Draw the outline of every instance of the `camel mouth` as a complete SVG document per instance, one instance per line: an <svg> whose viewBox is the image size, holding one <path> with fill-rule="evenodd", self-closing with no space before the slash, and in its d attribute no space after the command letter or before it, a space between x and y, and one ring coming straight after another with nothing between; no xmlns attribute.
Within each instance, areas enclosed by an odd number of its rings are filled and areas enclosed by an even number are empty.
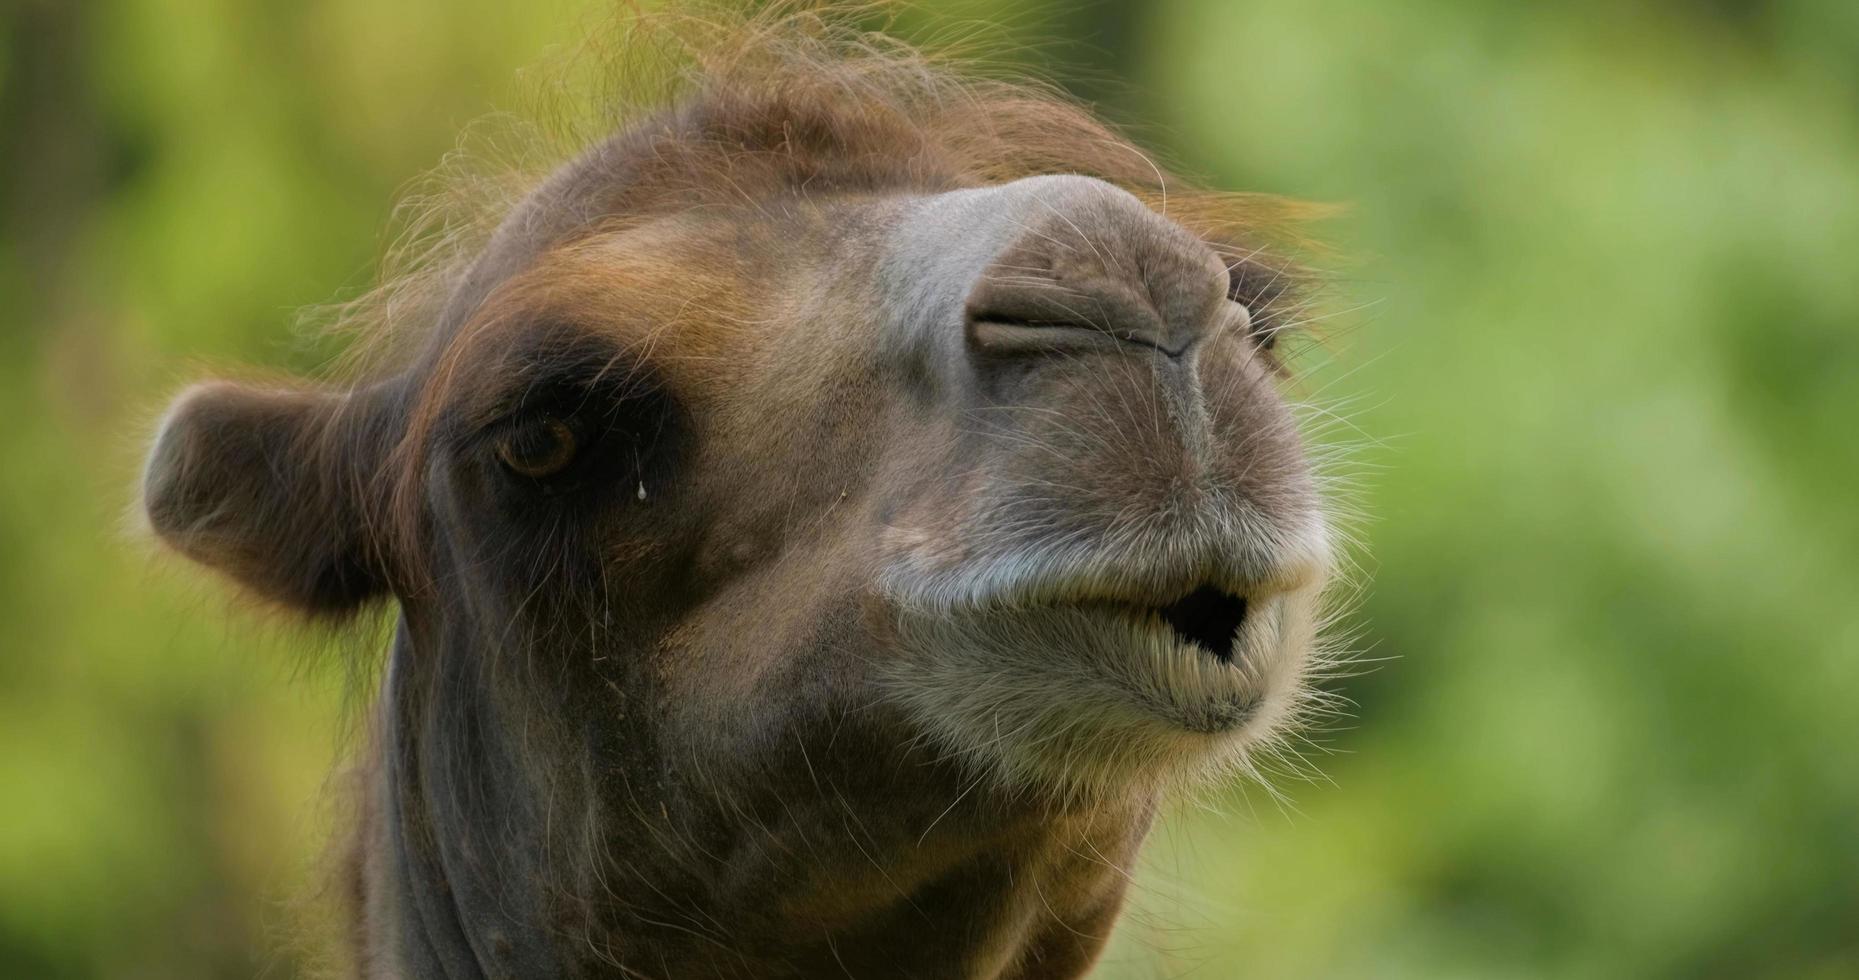
<svg viewBox="0 0 1859 980"><path fill-rule="evenodd" d="M1162 780L1196 781L1271 737L1291 717L1314 637L1319 582L1288 590L1263 584L1244 590L1203 577L1198 583L1151 588L1161 584L1045 582L1036 600L1023 592L991 603L944 610L904 607L897 621L901 655L887 661L885 682L918 721L955 751L995 767L1013 785L1050 784L1094 792Z"/></svg>
<svg viewBox="0 0 1859 980"><path fill-rule="evenodd" d="M1296 721L1320 623L1320 601L1330 579L1327 531L1321 524L1283 544L1177 534L1145 549L1078 547L1064 541L949 560L919 548L898 547L881 576L880 606L889 619L897 653L882 664L881 682L917 723L953 753L989 768L1011 785L1057 787L1066 792L1119 792L1132 785L1192 785L1214 778Z"/></svg>
<svg viewBox="0 0 1859 980"><path fill-rule="evenodd" d="M1105 600L1083 603L1088 606L1098 606L1167 628L1177 641L1222 664L1233 665L1239 636L1246 620L1248 605L1247 597L1209 583L1199 585L1173 601L1157 604Z"/></svg>

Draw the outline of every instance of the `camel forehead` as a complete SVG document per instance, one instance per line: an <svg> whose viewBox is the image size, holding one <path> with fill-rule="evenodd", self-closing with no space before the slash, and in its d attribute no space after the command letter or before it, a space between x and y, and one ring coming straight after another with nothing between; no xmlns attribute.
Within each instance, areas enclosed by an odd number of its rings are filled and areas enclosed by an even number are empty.
<svg viewBox="0 0 1859 980"><path fill-rule="evenodd" d="M751 110L702 101L662 112L623 128L558 167L509 209L450 294L439 317L442 335L472 319L493 294L555 250L603 232L614 223L648 224L666 218L731 215L745 225L780 225L787 203L831 199L840 192L869 197L940 189L960 183L953 174L916 172L922 163L911 159L903 135L860 150L830 138L811 154L795 154L789 140L795 133L823 129L847 136L815 116L857 115L857 107L776 102Z"/></svg>
<svg viewBox="0 0 1859 980"><path fill-rule="evenodd" d="M526 278L539 280L543 310L572 318L584 328L604 334L620 344L663 363L673 375L698 373L693 369L711 357L751 342L760 319L755 298L767 295L771 258L761 253L769 236L752 223L714 216L679 215L663 217L594 235L545 258Z"/></svg>
<svg viewBox="0 0 1859 980"><path fill-rule="evenodd" d="M567 330L609 347L625 360L649 360L671 380L700 385L728 380L718 374L730 366L720 356L754 346L757 329L766 327L766 316L758 310L757 297L767 297L768 265L752 253L753 240L761 237L751 224L688 215L662 217L596 232L542 254L495 289L472 318L448 338L455 358L493 363L504 351L522 346L531 335Z"/></svg>
<svg viewBox="0 0 1859 980"><path fill-rule="evenodd" d="M776 424L799 425L817 416L819 394L841 379L866 373L888 311L869 274L872 256L849 226L883 224L873 213L889 211L889 198L854 202L825 201L778 209L779 217L746 205L617 220L542 254L494 289L473 316L443 338L424 384L426 409L467 427L493 419L528 391L598 359L610 370L644 379L698 412L688 419L733 445Z"/></svg>

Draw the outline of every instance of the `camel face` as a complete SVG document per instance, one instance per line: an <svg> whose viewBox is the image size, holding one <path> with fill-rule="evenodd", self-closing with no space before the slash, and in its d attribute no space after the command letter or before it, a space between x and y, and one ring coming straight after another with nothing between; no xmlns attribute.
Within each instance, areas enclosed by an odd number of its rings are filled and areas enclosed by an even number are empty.
<svg viewBox="0 0 1859 980"><path fill-rule="evenodd" d="M340 388L214 383L184 393L160 429L144 481L150 524L169 545L284 606L329 615L391 599L401 622L382 680L355 872L361 935L407 975L600 973L691 976L1072 975L1089 965L1118 906L1127 863L1166 791L1245 764L1248 752L1283 732L1303 701L1317 598L1330 569L1329 530L1273 355L1287 266L1242 239L1244 216L1215 196L1160 192L1144 157L1104 153L1105 132L1078 109L1010 90L932 101L911 86L948 84L893 65L819 62L821 92L799 77L779 96L710 93L597 144L525 196L471 258L435 278L445 286L391 368ZM1009 136L1014 116L1047 156L1072 147L1077 164L1040 166ZM995 135L959 119L905 118L910 113L981 111ZM894 72L891 95L868 87L876 67Z"/></svg>

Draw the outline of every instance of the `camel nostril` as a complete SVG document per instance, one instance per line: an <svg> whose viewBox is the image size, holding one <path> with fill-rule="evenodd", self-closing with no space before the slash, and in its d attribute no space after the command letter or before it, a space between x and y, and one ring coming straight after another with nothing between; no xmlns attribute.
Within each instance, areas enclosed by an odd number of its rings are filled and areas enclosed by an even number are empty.
<svg viewBox="0 0 1859 980"><path fill-rule="evenodd" d="M1179 357L1188 345L1179 343L1173 348L1165 346L1158 331L1140 327L1132 328L1101 326L1072 319L1044 319L1005 313L982 311L968 315L967 332L969 343L978 350L989 354L1006 355L1070 352L1091 349L1118 350L1129 344L1149 348L1172 357Z"/></svg>
<svg viewBox="0 0 1859 980"><path fill-rule="evenodd" d="M1119 187L1089 178L1049 175L1022 179L959 199L963 213L942 215L934 230L943 237L958 228L975 247L970 251L952 242L927 260L939 264L942 255L962 256L966 292L961 302L968 340L981 354L1072 353L1101 350L1183 357L1197 338L1218 332L1218 307L1229 297L1227 265L1206 243Z"/></svg>

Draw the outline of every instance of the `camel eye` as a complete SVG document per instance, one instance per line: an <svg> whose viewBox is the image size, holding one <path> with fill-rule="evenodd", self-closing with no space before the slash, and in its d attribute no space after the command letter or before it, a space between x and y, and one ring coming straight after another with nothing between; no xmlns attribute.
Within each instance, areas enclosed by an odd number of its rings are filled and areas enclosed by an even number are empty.
<svg viewBox="0 0 1859 980"><path fill-rule="evenodd" d="M578 441L574 430L567 422L553 416L542 416L515 426L496 442L496 453L503 464L516 474L535 479L550 477L563 471L577 457Z"/></svg>
<svg viewBox="0 0 1859 980"><path fill-rule="evenodd" d="M1272 351L1277 345L1279 328L1275 325L1255 326L1252 334L1258 347L1266 351Z"/></svg>
<svg viewBox="0 0 1859 980"><path fill-rule="evenodd" d="M1255 346L1266 351L1272 350L1276 344L1276 324L1262 323L1255 319L1249 305L1237 299L1228 299L1231 306L1235 330L1252 341Z"/></svg>
<svg viewBox="0 0 1859 980"><path fill-rule="evenodd" d="M1241 259L1229 268L1228 299L1246 311L1246 334L1258 349L1271 353L1278 344L1279 334L1293 328L1285 319L1301 307L1289 302L1290 283L1295 277L1286 265L1269 266L1252 259Z"/></svg>

